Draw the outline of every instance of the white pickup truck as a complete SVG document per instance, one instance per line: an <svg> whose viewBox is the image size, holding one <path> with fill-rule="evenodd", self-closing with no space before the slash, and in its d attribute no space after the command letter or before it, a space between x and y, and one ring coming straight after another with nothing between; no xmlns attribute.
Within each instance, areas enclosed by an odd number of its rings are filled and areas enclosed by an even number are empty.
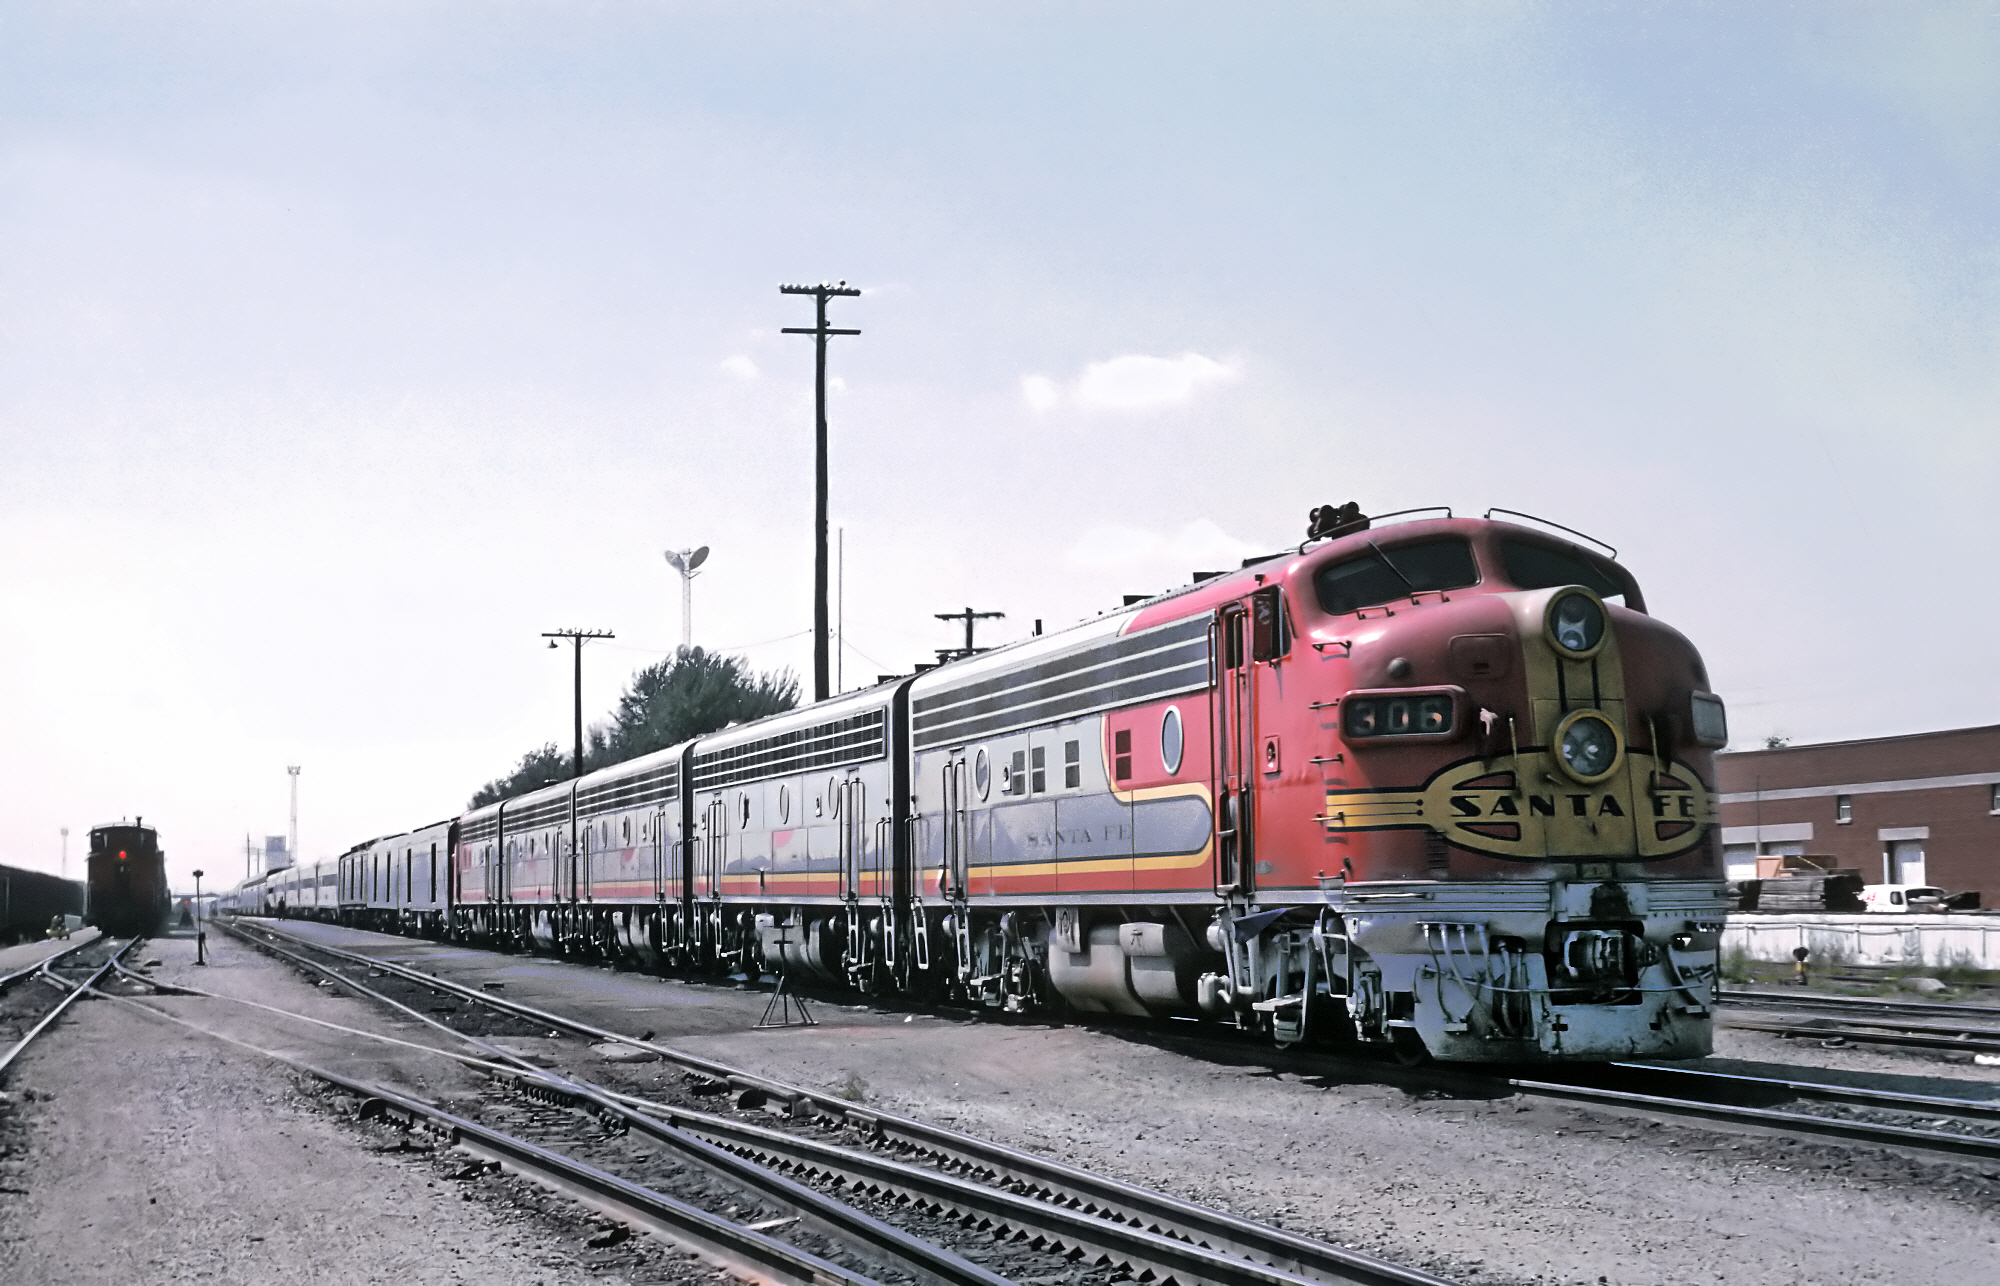
<svg viewBox="0 0 2000 1286"><path fill-rule="evenodd" d="M1918 912L1935 913L1947 910L1944 901L1949 895L1945 889L1932 886L1879 884L1865 886L1860 896L1866 912L1875 913L1906 914Z"/></svg>

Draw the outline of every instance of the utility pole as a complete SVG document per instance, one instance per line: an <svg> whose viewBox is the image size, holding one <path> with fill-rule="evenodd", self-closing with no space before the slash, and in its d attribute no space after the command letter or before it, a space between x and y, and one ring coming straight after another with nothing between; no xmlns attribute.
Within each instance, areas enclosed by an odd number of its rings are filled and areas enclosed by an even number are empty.
<svg viewBox="0 0 2000 1286"><path fill-rule="evenodd" d="M302 766L292 765L286 768L290 779L290 828L288 842L288 856L294 866L299 865L298 842L298 811L297 807L298 789L298 780Z"/></svg>
<svg viewBox="0 0 2000 1286"><path fill-rule="evenodd" d="M60 828L62 840L61 875L63 879L67 880L67 839L69 832L69 828L65 826Z"/></svg>
<svg viewBox="0 0 2000 1286"><path fill-rule="evenodd" d="M255 878L255 852L250 833L246 833L245 847L246 863L246 882Z"/></svg>
<svg viewBox="0 0 2000 1286"><path fill-rule="evenodd" d="M666 561L680 574L683 588L683 634L682 651L687 651L691 646L691 582L710 553L709 547L705 545L692 550L665 551Z"/></svg>
<svg viewBox="0 0 2000 1286"><path fill-rule="evenodd" d="M1001 618L1006 614L999 611L976 611L968 606L960 612L934 614L936 618L945 621L963 621L965 628L965 643L963 649L937 649L940 663L973 655L978 651L974 644L974 624L977 620Z"/></svg>
<svg viewBox="0 0 2000 1286"><path fill-rule="evenodd" d="M816 340L816 462L814 616L814 701L825 701L830 695L827 526L828 522L828 459L826 403L826 367L827 343L830 336L859 336L860 330L830 328L827 323L827 304L831 297L858 297L862 292L842 282L812 286L783 284L779 287L781 294L814 296L817 303L816 326L812 328L781 328L783 334L813 335Z"/></svg>
<svg viewBox="0 0 2000 1286"><path fill-rule="evenodd" d="M567 638L573 641L575 654L574 689L574 760L573 777L580 777L583 773L583 726L581 716L581 647L587 639L610 639L616 637L611 631L588 631L571 629L544 633L540 636L550 639L549 648L556 649L558 638Z"/></svg>
<svg viewBox="0 0 2000 1286"><path fill-rule="evenodd" d="M837 692L844 692L844 526L838 529L836 537L836 576L835 659L835 688Z"/></svg>

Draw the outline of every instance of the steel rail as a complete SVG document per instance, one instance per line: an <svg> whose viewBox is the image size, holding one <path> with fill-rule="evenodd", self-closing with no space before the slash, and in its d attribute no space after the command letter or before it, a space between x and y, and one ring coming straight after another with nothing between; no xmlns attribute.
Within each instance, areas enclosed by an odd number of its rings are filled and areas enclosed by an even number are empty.
<svg viewBox="0 0 2000 1286"><path fill-rule="evenodd" d="M595 1026L391 962L306 940L259 924L255 930L367 968L375 968L491 1008L596 1040L644 1049L677 1066L742 1091L754 1091L800 1115L815 1113L847 1119L882 1137L993 1174L1004 1181L1039 1189L1110 1220L1181 1236L1227 1254L1257 1259L1326 1281L1395 1283L1399 1286L1448 1286L1446 1279L1072 1167L1029 1152L760 1076L719 1062Z"/></svg>
<svg viewBox="0 0 2000 1286"><path fill-rule="evenodd" d="M374 1105L444 1132L453 1144L476 1157L506 1165L585 1204L652 1231L757 1280L829 1286L881 1286L875 1279L838 1265L755 1230L538 1145L495 1130L385 1088L357 1081L328 1070L298 1065L314 1077L360 1096L364 1116Z"/></svg>
<svg viewBox="0 0 2000 1286"><path fill-rule="evenodd" d="M121 957L141 939L133 938L120 947L81 984L75 986L32 1028L0 1055L0 1080L4 1078L14 1062L38 1036L51 1027L64 1012L80 997L88 992L106 973L111 972ZM37 972L59 956L42 962L36 966Z"/></svg>
<svg viewBox="0 0 2000 1286"><path fill-rule="evenodd" d="M968 1286L1007 1286L1006 1279L948 1250L748 1159L700 1139L669 1128L645 1132L673 1149L681 1158L704 1169L734 1187L772 1201L815 1230L915 1274L921 1280ZM265 942L261 948L336 980L339 984L432 1027L451 1035L520 1070L515 1073L592 1104L601 1112L638 1124L630 1110L610 1099L598 1087L534 1065L508 1051L461 1032L378 991L286 949ZM289 939L310 950L327 950L317 945Z"/></svg>
<svg viewBox="0 0 2000 1286"><path fill-rule="evenodd" d="M1652 1077L1705 1082L1724 1092L1761 1096L1780 1096L1921 1114L2000 1120L2000 1098L1982 1100L1923 1095L1784 1078L1759 1077L1701 1069L1625 1063L1608 1064L1616 1072L1642 1078Z"/></svg>
<svg viewBox="0 0 2000 1286"><path fill-rule="evenodd" d="M1717 994L1718 1001L1730 1007L1860 1012L1869 1011L1925 1018L1974 1017L2000 1022L2000 1006L1901 1000L1801 992L1789 993L1730 991Z"/></svg>
<svg viewBox="0 0 2000 1286"><path fill-rule="evenodd" d="M1886 1020L1873 1022L1856 1018L1813 1020L1826 1025L1770 1019L1729 1018L1725 1024L1735 1029L1764 1032L1797 1038L1820 1039L1835 1038L1862 1043L1981 1053L2000 1053L2000 1031L1974 1033L1969 1029L1942 1028L1934 1025L1898 1023Z"/></svg>
<svg viewBox="0 0 2000 1286"><path fill-rule="evenodd" d="M2000 1159L2000 1138L1849 1120L1706 1099L1620 1090L1579 1080L1556 1082L1434 1067L1393 1069L1335 1056L1309 1060L1320 1072L1349 1075L1406 1088L1489 1096L1504 1091L1613 1109L1683 1117L1798 1135L1831 1137L1877 1145ZM1761 1086L1769 1092L1781 1093L1786 1087L1824 1090L1828 1102L1849 1093L1857 1103L1870 1093L1902 1100L1898 1103L1878 1101L1861 1105L1912 1110L1931 1106L1924 1096L1893 1096L1887 1091L1852 1091L1805 1082L1739 1077L1738 1089ZM1977 1100L1944 1100L1936 1102L1940 1115L1948 1104L1961 1107L1957 1115L1980 1116L1985 1114ZM1610 1067L1655 1073L1664 1069L1642 1064L1606 1064ZM1696 1070L1684 1074L1721 1080L1724 1074Z"/></svg>
<svg viewBox="0 0 2000 1286"><path fill-rule="evenodd" d="M1882 1145L1974 1156L1989 1160L2000 1159L2000 1139L1856 1121L1769 1109L1637 1093L1576 1084L1509 1079L1505 1083L1524 1092L1544 1097L1631 1110L1650 1111L1777 1130L1785 1133L1823 1136Z"/></svg>
<svg viewBox="0 0 2000 1286"><path fill-rule="evenodd" d="M88 947L104 941L103 934L76 943L21 969L0 975L0 992L4 992L15 983L33 976L48 966Z"/></svg>

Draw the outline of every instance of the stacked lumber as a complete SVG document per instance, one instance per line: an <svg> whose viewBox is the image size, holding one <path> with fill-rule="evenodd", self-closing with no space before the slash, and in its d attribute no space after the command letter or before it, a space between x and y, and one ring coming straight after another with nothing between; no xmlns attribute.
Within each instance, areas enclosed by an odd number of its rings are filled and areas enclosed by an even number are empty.
<svg viewBox="0 0 2000 1286"><path fill-rule="evenodd" d="M1860 897L1864 882L1859 871L1847 869L1815 872L1791 871L1777 877L1760 880L1752 902L1744 908L1768 912L1859 912L1862 908Z"/></svg>

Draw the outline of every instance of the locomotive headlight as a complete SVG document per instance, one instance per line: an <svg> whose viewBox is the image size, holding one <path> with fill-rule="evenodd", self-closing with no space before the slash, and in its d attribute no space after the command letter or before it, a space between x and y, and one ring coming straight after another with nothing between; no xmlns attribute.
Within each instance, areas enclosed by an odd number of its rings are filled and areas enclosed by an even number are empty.
<svg viewBox="0 0 2000 1286"><path fill-rule="evenodd" d="M1605 640L1607 622L1603 607L1593 595L1581 589L1570 589L1551 598L1546 612L1545 623L1547 636L1558 651L1574 659L1583 659L1595 654Z"/></svg>
<svg viewBox="0 0 2000 1286"><path fill-rule="evenodd" d="M1596 711L1579 711L1570 715L1558 726L1556 737L1557 759L1564 771L1580 783L1591 784L1607 778L1618 764L1622 743L1618 730L1606 717Z"/></svg>

